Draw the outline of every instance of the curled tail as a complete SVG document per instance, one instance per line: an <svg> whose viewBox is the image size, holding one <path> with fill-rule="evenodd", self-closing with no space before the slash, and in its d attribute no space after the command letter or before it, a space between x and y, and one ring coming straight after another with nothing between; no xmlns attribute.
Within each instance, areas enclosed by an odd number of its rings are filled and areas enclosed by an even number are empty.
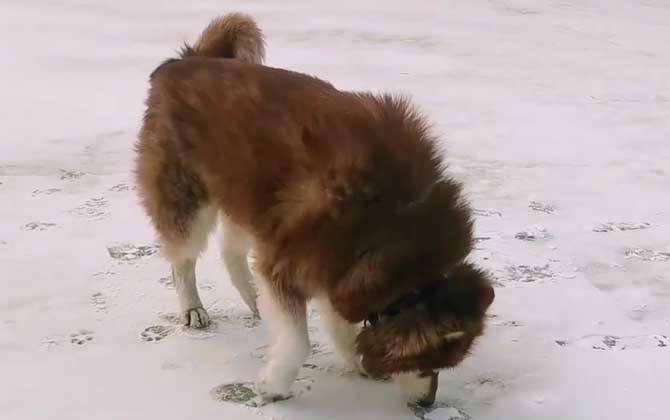
<svg viewBox="0 0 670 420"><path fill-rule="evenodd" d="M205 28L196 42L193 46L186 45L181 51L181 58L192 56L199 56L225 58L235 58L245 62L259 64L263 63L265 56L265 44L263 35L256 23L250 16L240 13L230 13L212 20L209 25Z"/></svg>

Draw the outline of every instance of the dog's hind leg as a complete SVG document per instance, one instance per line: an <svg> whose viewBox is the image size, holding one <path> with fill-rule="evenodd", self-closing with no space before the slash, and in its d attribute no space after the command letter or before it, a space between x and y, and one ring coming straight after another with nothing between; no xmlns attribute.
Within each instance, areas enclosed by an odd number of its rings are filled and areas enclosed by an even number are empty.
<svg viewBox="0 0 670 420"><path fill-rule="evenodd" d="M205 327L209 321L208 315L204 309L197 290L195 268L197 258L206 247L208 235L215 225L217 210L210 203L209 193L201 179L191 168L186 165L167 140L169 136L159 136L156 127L144 127L138 147L137 172L138 188L143 205L158 234L161 245L161 252L171 264L173 277L185 325L197 328Z"/></svg>
<svg viewBox="0 0 670 420"><path fill-rule="evenodd" d="M256 386L258 394L264 402L274 401L284 399L289 396L289 389L295 380L302 365L309 353L310 348L306 315L306 302L304 298L286 290L280 291L270 285L266 279L259 279L258 285L260 292L260 307L263 318L268 325L268 330L271 335L272 344L268 356L268 361L261 373Z"/></svg>
<svg viewBox="0 0 670 420"><path fill-rule="evenodd" d="M182 315L186 326L197 328L203 328L209 324L209 317L202 303L197 289L195 268L197 259L201 252L206 248L208 235L216 221L216 210L211 207L202 207L197 213L191 223L188 235L183 242L163 244L166 249L164 253L172 266L172 274Z"/></svg>
<svg viewBox="0 0 670 420"><path fill-rule="evenodd" d="M222 215L221 257L225 265L232 283L238 291L240 295L245 303L255 316L259 316L257 305L257 292L254 286L253 277L249 267L247 258L251 248L251 241L247 233L231 221L224 215Z"/></svg>
<svg viewBox="0 0 670 420"><path fill-rule="evenodd" d="M357 371L362 374L365 374L361 364L361 359L356 350L356 339L358 332L358 325L350 323L335 311L328 297L324 296L317 300L318 309L323 326L330 336L336 350L348 365L348 367Z"/></svg>

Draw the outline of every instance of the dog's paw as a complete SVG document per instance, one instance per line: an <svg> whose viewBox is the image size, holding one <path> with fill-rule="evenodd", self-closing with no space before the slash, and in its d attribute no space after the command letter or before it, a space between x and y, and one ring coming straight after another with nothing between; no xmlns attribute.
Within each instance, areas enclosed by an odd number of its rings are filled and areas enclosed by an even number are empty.
<svg viewBox="0 0 670 420"><path fill-rule="evenodd" d="M290 398L291 395L286 387L278 386L270 381L265 379L260 379L255 386L255 390L257 394L256 403L257 406L261 406L276 402L285 400Z"/></svg>
<svg viewBox="0 0 670 420"><path fill-rule="evenodd" d="M256 383L255 390L258 396L254 399L253 406L260 407L265 405L290 399L301 396L302 394L311 390L314 380L310 377L296 379L290 386L280 390L274 387L266 381L260 380ZM292 387L291 391L287 390Z"/></svg>
<svg viewBox="0 0 670 420"><path fill-rule="evenodd" d="M184 325L191 328L196 328L198 329L207 327L210 323L210 319L208 314L204 308L199 307L187 310L184 314Z"/></svg>
<svg viewBox="0 0 670 420"><path fill-rule="evenodd" d="M259 319L260 319L260 315L257 303L256 297L255 295L251 297L244 297L243 295L243 300L248 308L252 312L253 316Z"/></svg>
<svg viewBox="0 0 670 420"><path fill-rule="evenodd" d="M341 354L342 359L344 360L345 364L347 370L354 373L366 378L370 378L370 375L366 371L362 363L362 356L353 352L345 354Z"/></svg>
<svg viewBox="0 0 670 420"><path fill-rule="evenodd" d="M248 405L255 407L261 407L277 402L284 401L289 399L293 396L289 394L287 395L269 395L265 394L261 395L259 395L251 401Z"/></svg>

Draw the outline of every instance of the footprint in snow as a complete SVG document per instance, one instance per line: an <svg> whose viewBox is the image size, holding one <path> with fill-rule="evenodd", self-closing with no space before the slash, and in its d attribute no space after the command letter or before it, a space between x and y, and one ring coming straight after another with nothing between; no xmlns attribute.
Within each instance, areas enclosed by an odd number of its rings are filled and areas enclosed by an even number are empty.
<svg viewBox="0 0 670 420"><path fill-rule="evenodd" d="M476 216L489 217L502 217L502 213L497 211L481 209L474 209L472 213Z"/></svg>
<svg viewBox="0 0 670 420"><path fill-rule="evenodd" d="M253 388L253 384L249 382L241 382L239 383L232 383L215 386L210 392L210 394L214 400L222 402L228 402L246 405L250 406L254 406L253 401L256 399L257 395Z"/></svg>
<svg viewBox="0 0 670 420"><path fill-rule="evenodd" d="M556 208L552 205L536 201L531 201L528 206L531 210L544 213L547 214L553 214L556 212Z"/></svg>
<svg viewBox="0 0 670 420"><path fill-rule="evenodd" d="M93 294L92 293L90 301L96 312L107 312L107 305L106 296L101 292L97 292Z"/></svg>
<svg viewBox="0 0 670 420"><path fill-rule="evenodd" d="M146 327L140 334L141 339L146 342L158 342L163 340L173 333L175 331L175 327L171 326L157 325Z"/></svg>
<svg viewBox="0 0 670 420"><path fill-rule="evenodd" d="M475 243L476 244L487 241L493 239L489 236L478 236L473 238Z"/></svg>
<svg viewBox="0 0 670 420"><path fill-rule="evenodd" d="M670 260L670 252L666 252L643 248L633 248L625 251L625 257L628 259L637 259L645 261L666 261Z"/></svg>
<svg viewBox="0 0 670 420"><path fill-rule="evenodd" d="M536 241L550 239L552 238L552 235L547 232L546 228L539 226L532 226L524 231L519 232L515 234L515 239L526 241Z"/></svg>
<svg viewBox="0 0 670 420"><path fill-rule="evenodd" d="M592 229L593 232L601 233L627 231L639 230L646 229L652 227L651 223L645 222L638 223L626 222L609 222L596 225Z"/></svg>
<svg viewBox="0 0 670 420"><path fill-rule="evenodd" d="M62 190L58 188L51 188L43 190L37 189L31 192L33 196L44 195L51 195L58 192L61 192Z"/></svg>
<svg viewBox="0 0 670 420"><path fill-rule="evenodd" d="M210 392L211 397L216 401L239 404L251 407L262 407L270 402L262 400L256 392L254 386L251 382L235 382L231 383L223 384L214 387ZM310 378L299 378L294 382L290 395L282 399L271 402L277 402L294 398L299 396L306 392L310 391L314 380Z"/></svg>
<svg viewBox="0 0 670 420"><path fill-rule="evenodd" d="M88 200L83 204L71 210L69 212L78 216L84 217L91 221L98 221L103 219L108 213L107 209L108 201L103 197L99 197L95 198L92 198Z"/></svg>
<svg viewBox="0 0 670 420"><path fill-rule="evenodd" d="M70 343L78 345L84 345L92 341L94 337L94 333L95 332L83 329L80 329L79 331L70 334Z"/></svg>
<svg viewBox="0 0 670 420"><path fill-rule="evenodd" d="M670 348L670 337L663 335L654 334L650 335L628 336L604 335L595 335L588 335L572 341L566 340L556 340L556 344L562 347L575 346L575 347L602 351L605 350L621 350L638 349L661 348Z"/></svg>
<svg viewBox="0 0 670 420"><path fill-rule="evenodd" d="M132 244L124 243L115 243L117 244L108 245L107 248L109 255L114 259L122 261L133 261L138 259L156 254L158 251L158 246L136 246Z"/></svg>
<svg viewBox="0 0 670 420"><path fill-rule="evenodd" d="M30 222L23 226L24 231L25 230L32 231L43 231L56 226L58 225L54 223L44 222Z"/></svg>
<svg viewBox="0 0 670 420"><path fill-rule="evenodd" d="M554 277L554 273L550 269L548 264L541 266L535 266L521 265L505 267L506 279L510 282L515 282L530 283L545 279L550 279Z"/></svg>
<svg viewBox="0 0 670 420"><path fill-rule="evenodd" d="M62 180L73 180L82 178L85 174L85 173L79 171L73 170L71 171L69 170L59 169L61 175L60 178Z"/></svg>
<svg viewBox="0 0 670 420"><path fill-rule="evenodd" d="M133 191L137 188L133 185L130 185L126 183L119 183L109 188L110 193L111 192L122 192Z"/></svg>

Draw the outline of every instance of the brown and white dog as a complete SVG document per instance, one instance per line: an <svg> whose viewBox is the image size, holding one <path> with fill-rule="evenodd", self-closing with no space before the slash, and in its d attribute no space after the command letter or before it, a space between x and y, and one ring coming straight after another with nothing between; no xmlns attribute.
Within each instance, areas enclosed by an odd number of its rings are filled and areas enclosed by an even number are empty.
<svg viewBox="0 0 670 420"><path fill-rule="evenodd" d="M170 261L186 326L201 328L210 322L196 289L195 264L219 218L223 223L222 256L233 283L249 308L257 314L256 289L260 291L261 312L274 338L269 359L257 383L257 391L267 402L286 396L310 348L306 320L306 303L314 298L338 351L351 366L374 377L395 376L411 401L427 404L434 402L438 370L456 365L466 356L475 338L483 333L485 314L495 295L486 274L465 261L472 248L472 218L459 184L444 174L445 165L435 148L436 141L422 115L404 97L340 91L325 81L299 73L263 66L264 43L262 34L251 17L233 13L213 20L193 46L184 47L179 58L166 61L152 73L146 111L137 146L137 180L142 202L157 231L165 257ZM255 260L255 283L246 258L252 250Z"/></svg>

